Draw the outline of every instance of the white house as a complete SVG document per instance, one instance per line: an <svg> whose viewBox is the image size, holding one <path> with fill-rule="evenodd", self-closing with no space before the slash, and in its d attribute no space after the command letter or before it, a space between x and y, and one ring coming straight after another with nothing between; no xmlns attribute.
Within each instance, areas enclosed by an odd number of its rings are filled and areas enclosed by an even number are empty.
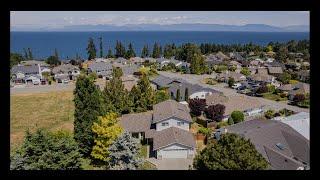
<svg viewBox="0 0 320 180"><path fill-rule="evenodd" d="M194 157L195 153L195 141L194 137L190 131L189 133L190 124L192 121L191 117L189 113L189 108L185 105L177 102L173 100L168 100L154 105L152 112L141 113L137 114L130 114L122 116L120 120L120 123L123 128L137 137L141 137L145 138L150 145L150 150L151 154L158 159L175 158L190 158Z"/></svg>

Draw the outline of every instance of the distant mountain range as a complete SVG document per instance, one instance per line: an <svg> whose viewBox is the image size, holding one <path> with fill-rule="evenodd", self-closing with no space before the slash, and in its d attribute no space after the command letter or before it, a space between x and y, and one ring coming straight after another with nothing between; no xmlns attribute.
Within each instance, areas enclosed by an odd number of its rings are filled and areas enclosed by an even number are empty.
<svg viewBox="0 0 320 180"><path fill-rule="evenodd" d="M80 32L87 31L233 31L256 32L309 32L309 26L305 25L298 25L282 27L278 27L269 25L261 24L232 25L212 24L172 24L168 25L152 24L128 24L126 25L120 25L122 26L114 25L75 25L65 26L62 28L41 28L35 29L37 28L16 27L12 27L10 31L82 31Z"/></svg>

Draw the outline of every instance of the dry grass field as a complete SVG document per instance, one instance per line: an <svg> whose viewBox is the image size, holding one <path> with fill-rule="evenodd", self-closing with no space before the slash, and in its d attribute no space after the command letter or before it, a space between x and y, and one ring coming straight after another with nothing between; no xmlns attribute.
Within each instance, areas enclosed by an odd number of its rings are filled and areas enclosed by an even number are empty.
<svg viewBox="0 0 320 180"><path fill-rule="evenodd" d="M11 95L10 100L10 142L11 149L14 149L23 142L24 135L26 130L29 129L33 131L38 128L44 128L52 131L61 129L73 131L74 108L73 97L72 91L59 91L55 92L26 94Z"/></svg>

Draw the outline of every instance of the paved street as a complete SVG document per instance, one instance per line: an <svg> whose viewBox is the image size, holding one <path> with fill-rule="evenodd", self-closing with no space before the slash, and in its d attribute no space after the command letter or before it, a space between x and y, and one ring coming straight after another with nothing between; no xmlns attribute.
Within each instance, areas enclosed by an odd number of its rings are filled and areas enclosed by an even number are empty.
<svg viewBox="0 0 320 180"><path fill-rule="evenodd" d="M189 169L189 165L192 166L192 164L193 160L191 159L175 158L177 159L164 159L160 160L153 158L149 158L146 160L154 164L155 164L158 170L187 170Z"/></svg>
<svg viewBox="0 0 320 180"><path fill-rule="evenodd" d="M204 87L212 88L212 89L223 92L226 97L232 98L232 96L243 96L247 98L251 98L255 100L260 102L261 104L265 105L265 109L270 109L279 110L285 108L293 111L300 112L308 112L308 114L310 110L305 108L301 108L296 106L289 105L284 102L278 102L259 97L252 97L237 93L236 90L225 87L228 85L225 83L220 83L216 85L211 85L205 84L201 81L205 78L212 77L211 75L206 75L208 74L202 75L182 74L169 72L161 71L159 71L159 74L167 77L176 78L180 78L185 80L193 84L198 84Z"/></svg>

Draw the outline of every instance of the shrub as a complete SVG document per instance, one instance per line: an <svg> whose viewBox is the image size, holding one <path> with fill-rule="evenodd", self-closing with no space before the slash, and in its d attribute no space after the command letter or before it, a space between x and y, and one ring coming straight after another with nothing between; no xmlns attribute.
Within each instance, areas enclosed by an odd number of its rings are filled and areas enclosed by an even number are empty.
<svg viewBox="0 0 320 180"><path fill-rule="evenodd" d="M194 99L190 99L189 101L190 113L195 116L200 116L205 109L206 104L205 99L201 99L198 98Z"/></svg>
<svg viewBox="0 0 320 180"><path fill-rule="evenodd" d="M268 91L268 92L272 93L275 92L275 86L270 84L267 85Z"/></svg>
<svg viewBox="0 0 320 180"><path fill-rule="evenodd" d="M229 125L228 122L224 121L220 122L217 124L217 129L220 129L221 128Z"/></svg>
<svg viewBox="0 0 320 180"><path fill-rule="evenodd" d="M280 93L280 97L282 98L286 98L284 97L288 96L284 93Z"/></svg>
<svg viewBox="0 0 320 180"><path fill-rule="evenodd" d="M303 94L296 94L293 99L293 100L295 103L299 103L305 100L305 95Z"/></svg>
<svg viewBox="0 0 320 180"><path fill-rule="evenodd" d="M234 123L238 123L244 121L244 116L243 112L239 111L233 111L231 114L231 118L233 119Z"/></svg>
<svg viewBox="0 0 320 180"><path fill-rule="evenodd" d="M232 117L230 116L228 119L228 124L230 125L234 124L234 121Z"/></svg>
<svg viewBox="0 0 320 180"><path fill-rule="evenodd" d="M260 86L257 90L257 93L261 94L262 93L267 93L268 91L268 87L264 85Z"/></svg>
<svg viewBox="0 0 320 180"><path fill-rule="evenodd" d="M51 83L51 79L48 83L50 86L52 82Z"/></svg>
<svg viewBox="0 0 320 180"><path fill-rule="evenodd" d="M228 81L228 86L231 87L233 86L235 82L234 78L230 77Z"/></svg>
<svg viewBox="0 0 320 180"><path fill-rule="evenodd" d="M269 119L273 118L275 113L273 109L272 111L271 109L265 112L265 116L268 120Z"/></svg>
<svg viewBox="0 0 320 180"><path fill-rule="evenodd" d="M222 120L225 110L225 106L221 104L217 104L215 105L211 105L205 110L207 118L208 118L214 121L218 121L218 122Z"/></svg>
<svg viewBox="0 0 320 180"><path fill-rule="evenodd" d="M246 67L245 67L241 69L240 73L246 76L247 76L251 74L250 70Z"/></svg>
<svg viewBox="0 0 320 180"><path fill-rule="evenodd" d="M198 129L198 133L200 133L207 136L210 135L211 131L211 129L203 127L201 127Z"/></svg>

